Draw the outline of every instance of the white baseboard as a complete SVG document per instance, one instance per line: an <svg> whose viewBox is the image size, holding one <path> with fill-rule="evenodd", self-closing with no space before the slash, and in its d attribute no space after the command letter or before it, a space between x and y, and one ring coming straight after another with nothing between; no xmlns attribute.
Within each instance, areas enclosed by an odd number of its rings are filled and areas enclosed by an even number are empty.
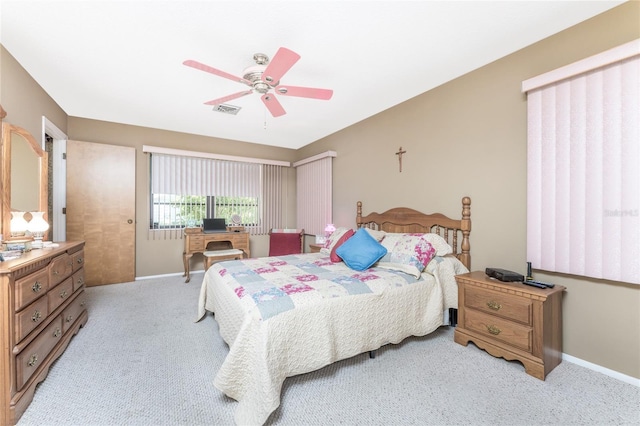
<svg viewBox="0 0 640 426"><path fill-rule="evenodd" d="M135 281L160 278L174 276L181 276L183 275L182 271L177 273L173 273L157 275L135 277ZM190 271L190 275L199 274L205 273L204 272L204 270L197 270L195 271Z"/></svg>
<svg viewBox="0 0 640 426"><path fill-rule="evenodd" d="M624 374L604 367L572 356L567 354L563 353L562 357L563 361L567 361L584 367L594 371L599 372L606 375L630 384L640 387L640 379L630 376Z"/></svg>

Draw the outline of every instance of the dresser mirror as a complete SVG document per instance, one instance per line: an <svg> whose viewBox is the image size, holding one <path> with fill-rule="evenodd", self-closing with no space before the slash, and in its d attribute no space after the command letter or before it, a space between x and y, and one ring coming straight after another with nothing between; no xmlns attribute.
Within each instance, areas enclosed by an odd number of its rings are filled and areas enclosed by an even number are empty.
<svg viewBox="0 0 640 426"><path fill-rule="evenodd" d="M47 154L39 145L33 136L26 130L20 127L2 122L2 144L1 185L2 189L1 198L2 202L0 232L5 240L10 239L11 232L10 227L11 211L35 212L33 211L48 212L48 183Z"/></svg>

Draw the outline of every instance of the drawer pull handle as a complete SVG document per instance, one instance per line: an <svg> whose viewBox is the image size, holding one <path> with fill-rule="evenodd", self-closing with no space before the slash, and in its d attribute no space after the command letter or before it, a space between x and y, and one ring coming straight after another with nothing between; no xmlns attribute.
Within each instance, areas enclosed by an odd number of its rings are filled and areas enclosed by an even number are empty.
<svg viewBox="0 0 640 426"><path fill-rule="evenodd" d="M63 298L65 298L67 296L67 292L68 291L64 290L60 293L60 297Z"/></svg>
<svg viewBox="0 0 640 426"><path fill-rule="evenodd" d="M60 328L56 328L56 329L53 334L54 337L56 338L60 336L61 335L61 331Z"/></svg>
<svg viewBox="0 0 640 426"><path fill-rule="evenodd" d="M488 303L487 301L487 306L491 309L497 311L501 308L501 304L498 303L494 301L489 301Z"/></svg>
<svg viewBox="0 0 640 426"><path fill-rule="evenodd" d="M39 292L42 288L42 284L38 281L36 281L32 286L32 291L35 293Z"/></svg>
<svg viewBox="0 0 640 426"><path fill-rule="evenodd" d="M41 319L42 315L40 311L36 310L32 316L32 320L33 322L37 322Z"/></svg>
<svg viewBox="0 0 640 426"><path fill-rule="evenodd" d="M57 270L53 270L53 275L58 275L59 273L59 271Z"/></svg>
<svg viewBox="0 0 640 426"><path fill-rule="evenodd" d="M77 279L77 283L78 285L82 285L83 283L83 279L82 277Z"/></svg>
<svg viewBox="0 0 640 426"><path fill-rule="evenodd" d="M32 367L37 363L38 359L38 358L37 354L32 354L28 362L28 364L31 368Z"/></svg>
<svg viewBox="0 0 640 426"><path fill-rule="evenodd" d="M77 259L77 263L80 264L84 263L83 262L83 258L81 257Z"/></svg>
<svg viewBox="0 0 640 426"><path fill-rule="evenodd" d="M66 317L66 321L69 323L73 321L73 317L74 316L70 315Z"/></svg>
<svg viewBox="0 0 640 426"><path fill-rule="evenodd" d="M487 328L488 332L494 335L496 335L500 334L501 330L502 329L500 329L494 325L489 325L491 326L487 326Z"/></svg>

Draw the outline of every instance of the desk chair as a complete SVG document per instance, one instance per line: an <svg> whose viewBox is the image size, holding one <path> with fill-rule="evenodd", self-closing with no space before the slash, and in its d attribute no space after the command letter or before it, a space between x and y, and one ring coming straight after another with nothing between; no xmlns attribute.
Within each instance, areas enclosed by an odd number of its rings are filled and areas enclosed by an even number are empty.
<svg viewBox="0 0 640 426"><path fill-rule="evenodd" d="M304 249L304 229L272 229L269 232L270 239L269 246L269 256L274 256L303 253Z"/></svg>

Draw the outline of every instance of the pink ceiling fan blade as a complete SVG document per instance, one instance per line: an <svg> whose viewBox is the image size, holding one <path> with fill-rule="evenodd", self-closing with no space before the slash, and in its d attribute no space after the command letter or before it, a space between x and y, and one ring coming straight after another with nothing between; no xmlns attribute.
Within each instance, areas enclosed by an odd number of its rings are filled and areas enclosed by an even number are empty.
<svg viewBox="0 0 640 426"><path fill-rule="evenodd" d="M286 48L280 47L273 58L268 65L261 76L262 80L272 85L276 85L285 73L300 59L300 55Z"/></svg>
<svg viewBox="0 0 640 426"><path fill-rule="evenodd" d="M194 60L187 60L183 62L184 65L203 71L208 72L221 77L225 78L251 86L253 86L251 82L243 78L239 77L233 75L209 66Z"/></svg>
<svg viewBox="0 0 640 426"><path fill-rule="evenodd" d="M237 98L253 93L252 89L247 91L244 91L235 93L227 96L206 102L204 103L207 105L218 105Z"/></svg>
<svg viewBox="0 0 640 426"><path fill-rule="evenodd" d="M285 110L279 102L276 97L271 94L267 93L262 96L261 98L263 102L273 117L278 117L286 114Z"/></svg>
<svg viewBox="0 0 640 426"><path fill-rule="evenodd" d="M287 86L279 86L275 89L278 94L283 95L289 96L310 98L324 100L328 100L332 98L333 90L328 89L312 88L307 87Z"/></svg>

